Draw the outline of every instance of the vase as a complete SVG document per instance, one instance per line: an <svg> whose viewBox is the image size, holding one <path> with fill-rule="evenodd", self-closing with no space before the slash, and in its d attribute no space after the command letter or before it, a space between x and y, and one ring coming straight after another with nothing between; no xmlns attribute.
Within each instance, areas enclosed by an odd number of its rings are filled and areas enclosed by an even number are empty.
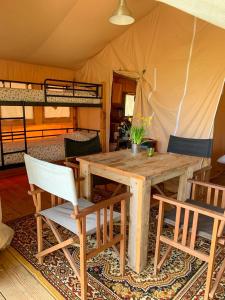
<svg viewBox="0 0 225 300"><path fill-rule="evenodd" d="M131 150L132 154L136 155L136 154L140 152L140 145L138 144L132 144L131 146Z"/></svg>

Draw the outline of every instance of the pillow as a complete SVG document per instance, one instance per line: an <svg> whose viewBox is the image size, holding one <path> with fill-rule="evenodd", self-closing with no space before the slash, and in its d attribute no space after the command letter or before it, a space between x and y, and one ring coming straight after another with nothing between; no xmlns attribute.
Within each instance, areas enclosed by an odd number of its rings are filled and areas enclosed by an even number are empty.
<svg viewBox="0 0 225 300"><path fill-rule="evenodd" d="M96 132L91 132L79 131L75 131L77 132L67 133L62 135L63 138L67 138L72 140L81 141L85 141L90 140L90 139L95 137L96 136Z"/></svg>

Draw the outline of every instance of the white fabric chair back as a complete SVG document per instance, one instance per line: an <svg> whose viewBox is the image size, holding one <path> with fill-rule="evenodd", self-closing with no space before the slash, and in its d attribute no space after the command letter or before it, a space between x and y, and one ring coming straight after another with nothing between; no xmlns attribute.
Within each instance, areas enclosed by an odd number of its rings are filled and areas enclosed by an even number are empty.
<svg viewBox="0 0 225 300"><path fill-rule="evenodd" d="M72 169L64 166L57 165L34 158L29 155L25 154L24 157L28 178L30 184L33 184L46 191L65 200L70 201L74 206L78 205L78 202L74 177Z"/></svg>

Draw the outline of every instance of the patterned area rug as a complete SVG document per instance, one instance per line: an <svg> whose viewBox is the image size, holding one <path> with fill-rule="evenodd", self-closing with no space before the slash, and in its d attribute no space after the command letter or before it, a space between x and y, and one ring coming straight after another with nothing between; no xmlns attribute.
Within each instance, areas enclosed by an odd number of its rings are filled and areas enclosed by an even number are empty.
<svg viewBox="0 0 225 300"><path fill-rule="evenodd" d="M109 300L124 299L140 299L191 300L199 300L203 299L205 278L206 277L207 265L201 261L174 249L171 256L167 261L157 276L153 276L153 263L155 243L155 217L156 211L152 211L151 216L149 242L148 265L141 274L137 274L128 267L126 267L126 274L123 279L119 274L119 261L117 253L111 248L95 257L88 262L88 272L89 278L88 295L88 299L105 299ZM43 265L40 265L34 255L37 251L36 232L36 222L34 216L27 216L9 223L16 233L11 246L31 265L34 270L38 271L42 278L53 286L64 299L80 299L80 285L78 279L74 276L73 272L61 251L57 251L45 258ZM55 243L55 239L47 225L44 229L44 246L49 247ZM223 278L214 298L220 300L225 299L225 278ZM69 249L77 263L79 263L79 257L77 248L71 247ZM208 251L208 245L206 241L200 240L197 246ZM88 248L95 246L95 238L93 236L88 239ZM221 251L217 257L216 263L218 266L224 255L225 254ZM68 231L60 228L61 234L66 238L71 235ZM171 234L170 228L165 228L167 235ZM162 253L166 250L162 248ZM39 276L39 280L42 281Z"/></svg>

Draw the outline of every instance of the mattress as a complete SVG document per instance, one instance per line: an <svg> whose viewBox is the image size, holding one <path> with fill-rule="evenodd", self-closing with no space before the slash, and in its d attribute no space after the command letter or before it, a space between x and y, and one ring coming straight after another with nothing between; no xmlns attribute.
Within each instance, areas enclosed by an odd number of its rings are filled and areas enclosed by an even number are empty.
<svg viewBox="0 0 225 300"><path fill-rule="evenodd" d="M92 92L74 91L74 95L72 91L52 91L47 93L47 102L59 103L63 103L92 104L100 104L102 99L95 98L95 94ZM45 97L44 90L27 89L9 88L0 88L0 101L4 101L8 102L12 101L40 103L45 103Z"/></svg>
<svg viewBox="0 0 225 300"><path fill-rule="evenodd" d="M68 138L73 139L79 141L86 141L96 136L96 132L76 131L76 132L64 134L57 136L53 138L48 138L28 140L27 143L27 153L36 158L48 161L57 161L65 159L64 142L64 138ZM23 141L15 141L13 142L5 142L3 145L3 152L10 152L24 150L25 146ZM24 161L23 158L24 153L16 153L14 154L9 154L4 156L4 161L5 165L21 163ZM3 164L0 160L0 166Z"/></svg>

